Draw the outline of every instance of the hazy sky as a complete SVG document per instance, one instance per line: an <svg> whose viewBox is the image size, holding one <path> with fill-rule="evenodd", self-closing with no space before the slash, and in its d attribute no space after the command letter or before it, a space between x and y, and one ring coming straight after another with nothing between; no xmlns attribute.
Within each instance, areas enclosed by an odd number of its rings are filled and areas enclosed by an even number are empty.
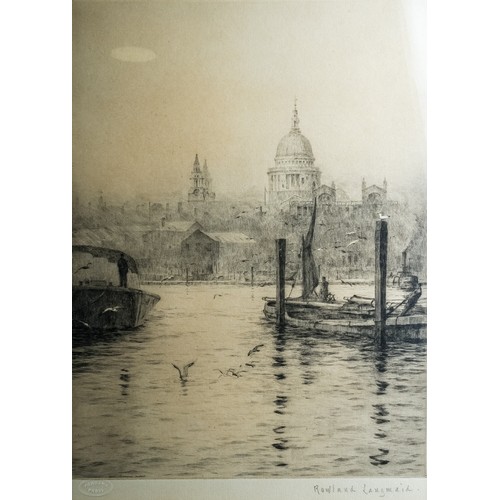
<svg viewBox="0 0 500 500"><path fill-rule="evenodd" d="M73 5L73 116L73 175L75 190L84 198L102 189L109 199L145 195L160 200L176 189L187 192L191 167L196 153L208 161L217 193L232 189L239 192L254 186L263 192L279 139L289 131L294 100L297 96L301 132L309 139L324 182L343 184L353 197L360 198L361 177L366 177L367 183L381 184L385 175L391 188L408 190L414 183L425 181L425 0L337 0L325 2L136 2L76 1Z"/></svg>

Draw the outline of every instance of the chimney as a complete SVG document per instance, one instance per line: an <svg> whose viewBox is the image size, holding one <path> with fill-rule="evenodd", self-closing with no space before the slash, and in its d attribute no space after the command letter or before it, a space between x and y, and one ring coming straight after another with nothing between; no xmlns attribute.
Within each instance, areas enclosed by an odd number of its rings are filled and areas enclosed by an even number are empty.
<svg viewBox="0 0 500 500"><path fill-rule="evenodd" d="M407 271L407 264L406 266L407 258L407 250L404 250L402 253L402 269L403 273L406 273Z"/></svg>

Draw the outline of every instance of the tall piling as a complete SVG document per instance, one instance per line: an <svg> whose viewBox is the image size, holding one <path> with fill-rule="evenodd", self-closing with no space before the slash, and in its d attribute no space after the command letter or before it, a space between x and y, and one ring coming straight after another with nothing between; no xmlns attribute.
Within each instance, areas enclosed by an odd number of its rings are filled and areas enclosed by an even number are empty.
<svg viewBox="0 0 500 500"><path fill-rule="evenodd" d="M277 239L276 242L276 315L276 325L281 327L285 325L285 276L286 254L286 239Z"/></svg>
<svg viewBox="0 0 500 500"><path fill-rule="evenodd" d="M186 267L186 285L188 285L189 279L189 268Z"/></svg>
<svg viewBox="0 0 500 500"><path fill-rule="evenodd" d="M381 344L385 344L386 303L386 288L387 266L388 229L387 219L376 220L375 241L375 330L376 338Z"/></svg>
<svg viewBox="0 0 500 500"><path fill-rule="evenodd" d="M253 288L254 284L254 268L255 267L251 266L251 285Z"/></svg>

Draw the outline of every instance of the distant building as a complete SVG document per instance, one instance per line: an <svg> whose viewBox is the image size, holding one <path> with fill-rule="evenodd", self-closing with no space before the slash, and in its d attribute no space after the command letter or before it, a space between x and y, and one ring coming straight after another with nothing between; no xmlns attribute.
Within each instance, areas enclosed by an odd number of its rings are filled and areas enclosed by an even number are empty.
<svg viewBox="0 0 500 500"><path fill-rule="evenodd" d="M362 203L365 205L384 205L387 201L387 182L385 177L383 183L383 187L381 187L374 185L367 187L365 179L363 177L362 184Z"/></svg>
<svg viewBox="0 0 500 500"><path fill-rule="evenodd" d="M215 194L212 188L212 180L208 168L206 159L202 168L200 167L198 155L196 154L192 169L190 180L190 186L188 194L188 202L203 202L215 200Z"/></svg>
<svg viewBox="0 0 500 500"><path fill-rule="evenodd" d="M321 173L319 167L315 166L315 160L310 142L301 132L299 125L299 120L297 108L295 103L292 118L292 125L289 133L282 138L278 145L274 161L274 166L268 169L268 186L266 192L266 205L271 209L282 211L291 211L303 215L310 214L310 203L315 196L321 195L324 202L330 204L335 203L336 194L334 185L331 187L321 184Z"/></svg>
<svg viewBox="0 0 500 500"><path fill-rule="evenodd" d="M225 276L244 273L249 266L245 264L251 259L255 249L255 240L242 233L224 232L205 232L198 229L181 242L181 253L184 264L195 279L200 279L217 274L221 274Z"/></svg>
<svg viewBox="0 0 500 500"><path fill-rule="evenodd" d="M335 207L365 207L371 209L381 209L389 203L387 196L387 182L384 178L383 187L372 185L367 188L365 178L362 182L361 201L347 201L341 196L337 197L337 189L333 181L330 186L321 183L321 170L314 164L315 160L310 141L301 133L297 108L295 103L292 118L292 125L289 133L282 138L278 144L273 167L268 169L268 184L265 194L265 203L268 210L308 217L312 214L313 200L317 199L319 213L335 213Z"/></svg>
<svg viewBox="0 0 500 500"><path fill-rule="evenodd" d="M159 228L148 231L144 236L144 246L146 250L146 257L154 260L159 264L166 261L178 260L180 252L180 245L183 240L195 231L203 229L202 225L195 221L169 221L162 219Z"/></svg>

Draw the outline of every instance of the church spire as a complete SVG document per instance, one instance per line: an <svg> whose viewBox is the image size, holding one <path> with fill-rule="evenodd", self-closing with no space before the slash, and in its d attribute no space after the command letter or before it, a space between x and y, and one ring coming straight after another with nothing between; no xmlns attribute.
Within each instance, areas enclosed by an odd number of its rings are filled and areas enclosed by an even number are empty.
<svg viewBox="0 0 500 500"><path fill-rule="evenodd" d="M300 133L299 124L300 121L298 116L297 105L297 98L295 98L294 109L292 119L292 131L299 133Z"/></svg>
<svg viewBox="0 0 500 500"><path fill-rule="evenodd" d="M195 158L192 169L193 172L200 172L200 165L198 157L198 155L196 152Z"/></svg>

